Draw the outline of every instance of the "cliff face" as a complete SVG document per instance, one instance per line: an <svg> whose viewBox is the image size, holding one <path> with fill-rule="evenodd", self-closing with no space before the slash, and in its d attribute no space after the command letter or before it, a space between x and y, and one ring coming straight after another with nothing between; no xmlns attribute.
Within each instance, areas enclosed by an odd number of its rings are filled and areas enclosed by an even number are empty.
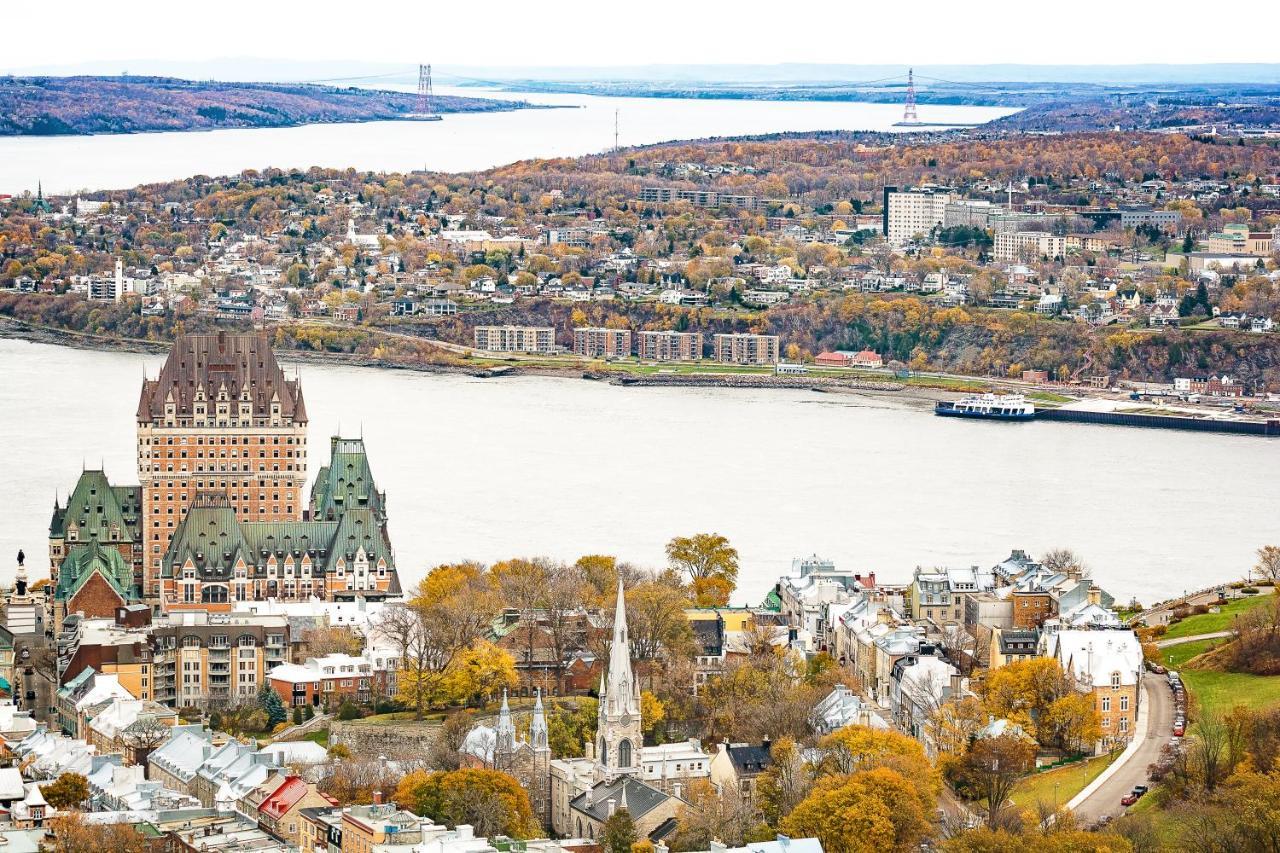
<svg viewBox="0 0 1280 853"><path fill-rule="evenodd" d="M394 119L416 111L416 96L405 93L313 85L204 82L168 78L64 77L0 77L0 135L63 135L216 129L227 127L277 127L312 123L353 122ZM521 102L445 96L434 99L438 113L505 110L527 106Z"/></svg>

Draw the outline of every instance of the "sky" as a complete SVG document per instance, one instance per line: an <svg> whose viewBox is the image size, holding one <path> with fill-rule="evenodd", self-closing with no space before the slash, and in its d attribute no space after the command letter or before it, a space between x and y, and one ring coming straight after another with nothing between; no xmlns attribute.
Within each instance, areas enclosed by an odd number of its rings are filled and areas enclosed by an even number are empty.
<svg viewBox="0 0 1280 853"><path fill-rule="evenodd" d="M466 65L614 65L712 63L978 64L997 63L1049 64L1275 62L1275 39L1249 35L1275 32L1280 24L1280 2L1249 3L1247 29L1221 38L1181 37L1178 32L1206 16L1206 4L1187 0L1075 0L1068 5L1036 4L1021 0L881 2L815 0L795 6L754 0L646 0L621 5L598 0L413 0L344 0L221 0L217 3L149 0L63 0L56 4L15 2L4 12L9 37L0 53L0 72L77 62L149 60L208 60L243 57L314 61L318 59Z"/></svg>

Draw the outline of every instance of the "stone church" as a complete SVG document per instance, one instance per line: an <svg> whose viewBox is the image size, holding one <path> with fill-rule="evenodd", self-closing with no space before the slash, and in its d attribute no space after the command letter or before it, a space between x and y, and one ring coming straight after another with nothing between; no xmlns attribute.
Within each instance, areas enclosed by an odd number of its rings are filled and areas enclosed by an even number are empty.
<svg viewBox="0 0 1280 853"><path fill-rule="evenodd" d="M696 740L647 747L643 745L640 688L632 670L623 585L619 582L608 668L600 681L597 738L585 747L585 757L550 760L550 828L560 837L597 839L606 820L619 809L627 809L635 823L638 837L659 840L674 829L684 787L692 780L709 778L711 759Z"/></svg>

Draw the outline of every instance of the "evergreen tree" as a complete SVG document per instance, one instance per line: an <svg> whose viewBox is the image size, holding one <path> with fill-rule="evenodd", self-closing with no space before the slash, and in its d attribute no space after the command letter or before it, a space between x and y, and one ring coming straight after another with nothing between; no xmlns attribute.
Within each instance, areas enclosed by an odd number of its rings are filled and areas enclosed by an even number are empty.
<svg viewBox="0 0 1280 853"><path fill-rule="evenodd" d="M264 685L258 694L258 702L267 717L269 727L273 727L287 720L289 714L278 694L268 685Z"/></svg>

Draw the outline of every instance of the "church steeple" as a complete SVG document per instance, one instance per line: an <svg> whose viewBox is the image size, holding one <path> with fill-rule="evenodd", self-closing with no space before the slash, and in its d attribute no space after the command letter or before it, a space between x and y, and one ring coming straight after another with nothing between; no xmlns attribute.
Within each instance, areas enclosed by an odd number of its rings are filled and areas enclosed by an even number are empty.
<svg viewBox="0 0 1280 853"><path fill-rule="evenodd" d="M508 702L507 692L504 687L499 719L496 729L496 737L495 754L513 752L515 748L516 733Z"/></svg>
<svg viewBox="0 0 1280 853"><path fill-rule="evenodd" d="M530 744L536 750L549 749L549 738L540 688L537 693L530 730Z"/></svg>
<svg viewBox="0 0 1280 853"><path fill-rule="evenodd" d="M596 774L599 779L611 780L620 775L632 774L639 770L640 750L643 744L640 711L640 691L632 670L626 614L624 586L619 579L612 639L607 673L603 675L599 699Z"/></svg>

